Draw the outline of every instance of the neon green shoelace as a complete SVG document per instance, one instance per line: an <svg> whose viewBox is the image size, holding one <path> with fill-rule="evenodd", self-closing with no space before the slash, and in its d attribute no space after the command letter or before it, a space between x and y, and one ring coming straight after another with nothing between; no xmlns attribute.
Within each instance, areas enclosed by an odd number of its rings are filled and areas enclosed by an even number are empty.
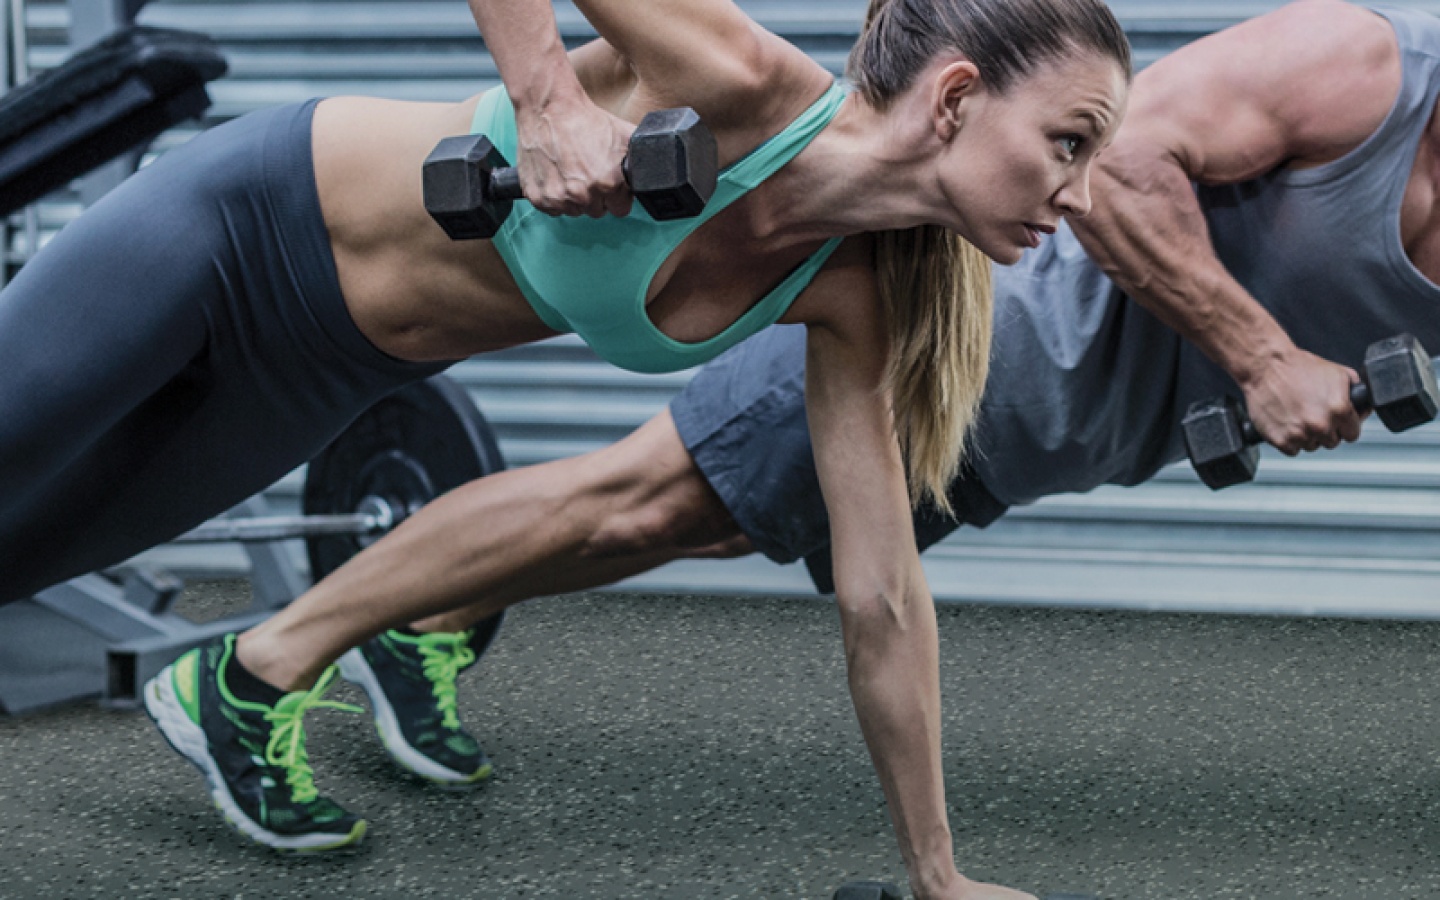
<svg viewBox="0 0 1440 900"><path fill-rule="evenodd" d="M459 730L460 724L457 713L457 693L456 680L460 671L475 661L477 656L469 645L470 631L455 633L429 633L419 635L417 642L423 661L423 674L431 683L433 693L442 716L442 726L452 730Z"/></svg>
<svg viewBox="0 0 1440 900"><path fill-rule="evenodd" d="M309 691L298 691L285 694L264 717L273 726L265 751L266 762L284 769L293 802L308 803L318 796L306 750L303 717L308 710L319 708L328 708L357 713L364 712L361 708L351 704L321 699L339 672L334 665L326 670Z"/></svg>

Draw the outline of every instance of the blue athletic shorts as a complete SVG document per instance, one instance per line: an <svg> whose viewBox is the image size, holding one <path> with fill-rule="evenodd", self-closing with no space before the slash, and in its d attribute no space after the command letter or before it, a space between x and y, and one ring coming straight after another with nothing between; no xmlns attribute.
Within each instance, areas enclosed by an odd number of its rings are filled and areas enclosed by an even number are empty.
<svg viewBox="0 0 1440 900"><path fill-rule="evenodd" d="M704 366L670 405L671 414L687 450L755 548L776 562L788 563L804 557L821 591L832 591L829 570L829 522L816 474L804 406L805 327L781 324L761 332ZM966 468L948 490L958 518L945 517L932 508L921 508L915 515L916 538L922 551L963 524L986 527L1008 509Z"/></svg>

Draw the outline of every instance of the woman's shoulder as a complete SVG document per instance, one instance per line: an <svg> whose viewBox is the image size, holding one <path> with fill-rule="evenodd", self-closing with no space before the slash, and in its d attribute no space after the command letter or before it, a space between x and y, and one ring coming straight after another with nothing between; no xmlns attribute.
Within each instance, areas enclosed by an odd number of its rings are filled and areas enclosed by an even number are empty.
<svg viewBox="0 0 1440 900"><path fill-rule="evenodd" d="M841 326L842 331L859 324L873 324L880 309L874 257L874 235L863 233L845 238L781 319L781 323L829 326Z"/></svg>
<svg viewBox="0 0 1440 900"><path fill-rule="evenodd" d="M756 26L746 42L727 41L726 52L690 59L681 67L634 67L633 89L624 97L623 108L615 112L634 121L650 110L683 106L693 108L719 140L722 164L727 164L786 127L827 89L834 79L828 71L789 42Z"/></svg>

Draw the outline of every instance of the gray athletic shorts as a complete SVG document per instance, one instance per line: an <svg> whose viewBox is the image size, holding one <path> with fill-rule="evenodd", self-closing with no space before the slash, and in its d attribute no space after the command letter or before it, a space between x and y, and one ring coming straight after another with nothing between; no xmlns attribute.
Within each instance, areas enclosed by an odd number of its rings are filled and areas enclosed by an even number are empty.
<svg viewBox="0 0 1440 900"><path fill-rule="evenodd" d="M776 562L787 563L804 558L821 592L833 591L829 552L829 522L816 473L804 407L805 327L774 325L708 363L670 404L671 413L685 447L755 548ZM915 514L916 539L922 551L963 524L984 528L1007 510L967 467L948 490L958 518L946 517L932 508L923 508Z"/></svg>

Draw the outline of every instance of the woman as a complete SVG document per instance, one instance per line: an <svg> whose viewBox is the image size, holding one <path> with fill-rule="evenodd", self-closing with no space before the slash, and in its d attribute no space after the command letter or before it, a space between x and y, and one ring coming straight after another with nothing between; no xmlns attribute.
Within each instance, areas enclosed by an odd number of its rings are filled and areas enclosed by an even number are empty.
<svg viewBox="0 0 1440 900"><path fill-rule="evenodd" d="M1119 123L1129 79L1129 54L1118 26L1098 0L899 0L877 4L850 66L857 91L846 95L818 65L722 0L643 4L596 0L579 4L602 37L559 66L536 49L556 46L544 1L505 16L475 1L518 111L500 93L449 106L341 98L257 114L208 133L144 171L66 230L20 274L0 303L0 334L25 352L31 394L5 398L11 452L24 471L0 466L7 522L40 522L70 563L90 568L178 532L271 481L308 456L376 396L463 357L548 336L569 325L612 359L650 369L688 366L773 321L803 322L809 329L809 414L833 535L851 689L917 894L928 897L1019 896L967 882L955 872L941 788L934 614L910 533L909 502L943 497L985 376L989 336L988 258L1012 263L1061 217L1086 213L1088 165ZM147 688L147 705L170 740L208 774L217 800L236 827L273 846L313 849L358 841L365 824L319 797L305 763L301 714L320 701L334 658L386 628L460 608L476 619L540 588L564 589L562 520L533 495L514 512L557 532L556 554L527 559L476 558L465 543L474 491L509 491L506 475L441 498L254 633L185 655ZM427 218L418 193L418 166L440 137L472 130L494 131L542 204L594 215L626 212L616 166L629 125L654 108L692 106L718 138L722 187L700 219L657 225L640 216L550 220L517 207L514 234L491 242L452 242ZM550 194L527 135L584 121L611 122L608 141L576 141L609 161L591 167L599 190ZM545 259L530 260L527 245L604 247L613 233L619 246L643 246L654 266L624 272L636 250L614 251L609 271L582 298L545 294ZM572 78L585 92L584 113L531 86ZM78 380L57 346L104 361L71 391L46 384ZM38 547L7 525L3 551L18 568ZM141 205L167 213L164 232L136 224ZM31 564L20 591L54 579ZM53 456L55 434L68 436L61 458ZM524 140L505 146L514 119Z"/></svg>

